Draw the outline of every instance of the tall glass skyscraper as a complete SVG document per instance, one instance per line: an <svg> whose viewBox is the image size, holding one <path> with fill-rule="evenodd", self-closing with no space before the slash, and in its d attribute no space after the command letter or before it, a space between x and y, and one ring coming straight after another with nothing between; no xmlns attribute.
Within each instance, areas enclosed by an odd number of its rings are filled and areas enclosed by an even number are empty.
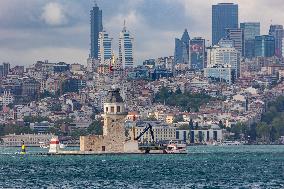
<svg viewBox="0 0 284 189"><path fill-rule="evenodd" d="M260 57L271 57L275 55L275 40L273 36L269 35L264 35L260 36L256 36L255 39L255 56Z"/></svg>
<svg viewBox="0 0 284 189"><path fill-rule="evenodd" d="M188 64L189 66L189 48L190 38L187 30L186 28L183 34L181 39L176 38L175 41L175 45L174 60L175 64Z"/></svg>
<svg viewBox="0 0 284 189"><path fill-rule="evenodd" d="M226 37L226 29L231 28L231 29L235 29L238 28L238 6L237 4L229 3L220 3L216 5L213 5L212 8L212 45L216 45L219 41L222 38Z"/></svg>
<svg viewBox="0 0 284 189"><path fill-rule="evenodd" d="M284 34L283 25L271 25L269 31L269 35L272 35L274 37L275 41L275 56L279 57L280 59L282 56L282 40L284 36Z"/></svg>
<svg viewBox="0 0 284 189"><path fill-rule="evenodd" d="M100 59L100 64L108 64L109 66L109 63L112 57L112 50L113 52L112 45L112 38L110 38L108 33L104 31L99 33L98 46L98 51L99 49L98 56L99 61Z"/></svg>
<svg viewBox="0 0 284 189"><path fill-rule="evenodd" d="M126 30L125 23L124 24L123 30L120 32L119 43L119 60L121 64L123 69L131 67L135 66L134 65L133 50L133 46L134 38L132 38L129 32L129 31Z"/></svg>
<svg viewBox="0 0 284 189"><path fill-rule="evenodd" d="M258 22L243 22L245 23L240 23L240 28L242 29L243 33L243 41L244 39L243 46L243 52L244 57L248 58L252 58L255 57L255 48L254 50L255 44L255 36L259 36L260 34L260 23Z"/></svg>
<svg viewBox="0 0 284 189"><path fill-rule="evenodd" d="M99 51L98 46L99 32L101 32L103 31L102 18L102 12L97 5L96 3L95 5L91 11L90 12L91 31L91 37L90 35L91 41L90 58L97 59L98 59L98 55Z"/></svg>

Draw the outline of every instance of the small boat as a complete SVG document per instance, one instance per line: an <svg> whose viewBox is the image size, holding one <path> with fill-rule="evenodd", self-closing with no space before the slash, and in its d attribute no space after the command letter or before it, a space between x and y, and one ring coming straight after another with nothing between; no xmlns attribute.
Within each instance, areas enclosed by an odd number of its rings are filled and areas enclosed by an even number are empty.
<svg viewBox="0 0 284 189"><path fill-rule="evenodd" d="M46 149L49 148L49 145L43 142L39 142L40 148Z"/></svg>
<svg viewBox="0 0 284 189"><path fill-rule="evenodd" d="M221 146L225 146L238 145L242 145L242 143L238 141L224 141L219 145Z"/></svg>
<svg viewBox="0 0 284 189"><path fill-rule="evenodd" d="M65 144L61 143L60 142L59 147L60 149L64 149L66 146Z"/></svg>
<svg viewBox="0 0 284 189"><path fill-rule="evenodd" d="M187 153L186 149L187 145L182 143L176 143L171 141L166 147L167 148L163 151L166 153L171 154L182 154Z"/></svg>

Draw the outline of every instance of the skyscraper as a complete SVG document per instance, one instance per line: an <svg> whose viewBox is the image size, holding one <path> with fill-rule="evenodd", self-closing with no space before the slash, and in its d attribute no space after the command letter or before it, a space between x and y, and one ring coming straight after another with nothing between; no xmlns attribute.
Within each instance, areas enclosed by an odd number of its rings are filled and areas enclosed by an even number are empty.
<svg viewBox="0 0 284 189"><path fill-rule="evenodd" d="M255 44L255 36L259 36L260 34L260 23L258 22L243 22L245 23L240 23L240 27L243 31L243 56L247 58L251 58L255 57L255 48L254 50Z"/></svg>
<svg viewBox="0 0 284 189"><path fill-rule="evenodd" d="M227 38L228 38L234 42L233 47L241 53L242 56L243 54L243 33L241 29L237 28L233 29L229 28L227 29L226 30L227 34Z"/></svg>
<svg viewBox="0 0 284 189"><path fill-rule="evenodd" d="M175 64L188 64L189 66L189 48L190 38L187 30L186 28L183 34L181 39L176 38L175 41L175 45L174 60Z"/></svg>
<svg viewBox="0 0 284 189"><path fill-rule="evenodd" d="M233 29L238 28L238 6L237 4L229 3L220 3L216 5L213 5L212 8L212 44L215 45L218 43L221 38L226 37L226 29L229 28Z"/></svg>
<svg viewBox="0 0 284 189"><path fill-rule="evenodd" d="M273 36L275 40L275 56L279 57L280 59L282 56L282 40L284 36L284 34L283 25L270 25L269 34Z"/></svg>
<svg viewBox="0 0 284 189"><path fill-rule="evenodd" d="M200 37L197 37L190 40L190 57L191 69L200 70L204 68L205 54L205 39L204 39Z"/></svg>
<svg viewBox="0 0 284 189"><path fill-rule="evenodd" d="M274 56L275 52L275 40L273 36L269 35L263 35L261 36L256 36L255 39L255 56L262 57L270 57Z"/></svg>
<svg viewBox="0 0 284 189"><path fill-rule="evenodd" d="M124 26L122 31L120 32L119 43L119 60L121 64L123 69L131 67L135 66L134 65L133 50L133 46L134 38L132 38L129 32L129 31L126 30L125 22L124 21Z"/></svg>
<svg viewBox="0 0 284 189"><path fill-rule="evenodd" d="M4 62L3 65L3 76L5 76L5 77L9 74L10 70L10 63L6 62Z"/></svg>
<svg viewBox="0 0 284 189"><path fill-rule="evenodd" d="M99 33L98 46L99 51L98 54L98 59L100 60L100 64L105 64L109 65L110 61L112 57L112 50L113 52L112 45L112 37L111 39L106 31L104 31Z"/></svg>
<svg viewBox="0 0 284 189"><path fill-rule="evenodd" d="M91 46L90 53L90 57L94 59L98 59L98 55L99 51L98 46L99 32L101 32L103 31L102 18L102 12L97 5L96 3L95 5L91 11L90 12L91 31L91 37L90 35L91 41Z"/></svg>

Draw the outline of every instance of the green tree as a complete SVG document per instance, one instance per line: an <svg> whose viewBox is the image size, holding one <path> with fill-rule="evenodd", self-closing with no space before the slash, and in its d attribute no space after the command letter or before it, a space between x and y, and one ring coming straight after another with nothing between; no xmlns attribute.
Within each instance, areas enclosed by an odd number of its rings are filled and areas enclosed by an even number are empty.
<svg viewBox="0 0 284 189"><path fill-rule="evenodd" d="M268 124L264 122L260 122L259 124L258 122L256 129L256 133L258 138L262 139L262 141L267 142L269 141L270 129L269 125Z"/></svg>
<svg viewBox="0 0 284 189"><path fill-rule="evenodd" d="M189 125L185 124L180 125L177 129L180 130L189 130Z"/></svg>
<svg viewBox="0 0 284 189"><path fill-rule="evenodd" d="M175 115L173 122L176 123L180 122L184 122L183 116L181 115L177 115L176 117Z"/></svg>
<svg viewBox="0 0 284 189"><path fill-rule="evenodd" d="M96 120L92 122L87 129L87 133L89 134L102 135L103 133L103 124L101 118L100 120Z"/></svg>

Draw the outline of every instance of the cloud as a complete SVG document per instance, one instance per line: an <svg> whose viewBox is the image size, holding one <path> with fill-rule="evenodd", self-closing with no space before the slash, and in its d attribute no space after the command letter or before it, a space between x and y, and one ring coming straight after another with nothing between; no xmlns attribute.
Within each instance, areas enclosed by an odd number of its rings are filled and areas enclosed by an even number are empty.
<svg viewBox="0 0 284 189"><path fill-rule="evenodd" d="M51 3L46 4L43 9L43 13L42 13L41 17L45 22L47 24L53 26L57 26L61 25L66 24L67 20L64 9L63 9L61 5L55 2L51 2Z"/></svg>
<svg viewBox="0 0 284 189"><path fill-rule="evenodd" d="M93 5L93 1L89 0L80 1L75 0L0 0L0 62L4 61L8 61L14 64L20 64L24 65L33 64L36 60L47 59L57 61L76 62L85 63L89 53L90 43L90 10ZM145 59L173 55L174 47L174 37L180 37L186 27L191 38L199 36L209 40L211 39L211 5L221 2L218 0L127 0L97 0L98 5L103 11L103 25L106 30L113 38L115 52L117 56L119 32L122 30L124 18L126 21L126 26L134 38L134 53L135 59L139 64ZM284 24L283 18L284 16L284 5L283 0L222 0L222 2L231 2L239 4L239 22L250 21L261 21L261 34L268 34L269 24Z"/></svg>

